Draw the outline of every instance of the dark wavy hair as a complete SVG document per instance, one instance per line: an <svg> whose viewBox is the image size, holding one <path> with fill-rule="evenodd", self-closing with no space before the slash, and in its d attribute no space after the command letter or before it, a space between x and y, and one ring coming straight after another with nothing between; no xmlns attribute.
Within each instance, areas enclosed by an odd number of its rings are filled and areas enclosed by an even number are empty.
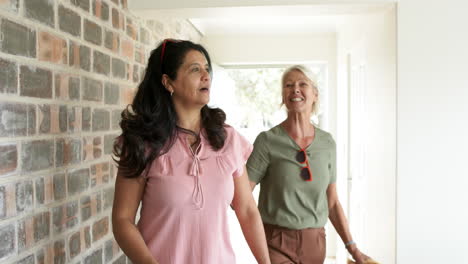
<svg viewBox="0 0 468 264"><path fill-rule="evenodd" d="M132 103L122 111L120 125L123 133L115 141L113 149L114 160L118 165L119 170L125 177L134 178L148 172L151 164L157 157L167 152L173 145L178 132L177 125L178 117L170 93L162 84L162 77L164 73L172 80L176 80L178 70L183 63L186 55L189 51L194 50L201 52L206 58L211 72L212 66L208 52L201 45L188 41L164 40L158 47L151 52L144 77L139 86ZM212 148L216 151L222 148L226 139L225 122L226 116L222 109L216 108L211 108L206 105L201 108L201 124Z"/></svg>

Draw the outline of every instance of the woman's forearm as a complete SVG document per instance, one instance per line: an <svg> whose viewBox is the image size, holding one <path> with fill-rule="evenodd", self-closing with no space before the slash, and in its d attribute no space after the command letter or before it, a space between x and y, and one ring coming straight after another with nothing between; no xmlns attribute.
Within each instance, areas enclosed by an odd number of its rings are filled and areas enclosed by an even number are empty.
<svg viewBox="0 0 468 264"><path fill-rule="evenodd" d="M117 220L113 219L113 230L114 236L116 240L120 247L126 255L128 257L132 260L133 263L144 264L158 264L158 262L154 259L144 241L138 229L134 224L127 220Z"/></svg>
<svg viewBox="0 0 468 264"><path fill-rule="evenodd" d="M349 230L349 226L345 215L340 203L338 201L333 207L329 209L329 218L335 228L335 229L341 238L344 243L350 242L353 239Z"/></svg>
<svg viewBox="0 0 468 264"><path fill-rule="evenodd" d="M254 256L259 264L270 264L270 260L263 226L260 215L255 206L254 209L246 210L242 212L235 211L245 238Z"/></svg>

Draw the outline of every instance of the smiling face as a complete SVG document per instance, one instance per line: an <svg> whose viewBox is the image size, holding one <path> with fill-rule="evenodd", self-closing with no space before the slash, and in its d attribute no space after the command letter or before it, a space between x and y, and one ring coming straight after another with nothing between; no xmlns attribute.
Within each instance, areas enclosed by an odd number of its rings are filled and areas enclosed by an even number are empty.
<svg viewBox="0 0 468 264"><path fill-rule="evenodd" d="M177 76L175 80L163 79L163 83L166 81L165 87L171 92L173 92L172 99L175 104L180 104L186 106L198 106L202 107L208 103L210 98L210 91L211 83L210 68L207 60L203 54L196 50L189 50L185 56L182 64L177 71Z"/></svg>
<svg viewBox="0 0 468 264"><path fill-rule="evenodd" d="M283 81L282 96L283 102L289 112L302 113L310 115L312 113L314 104L317 100L317 88L313 84L311 80L299 70L292 70L284 76Z"/></svg>

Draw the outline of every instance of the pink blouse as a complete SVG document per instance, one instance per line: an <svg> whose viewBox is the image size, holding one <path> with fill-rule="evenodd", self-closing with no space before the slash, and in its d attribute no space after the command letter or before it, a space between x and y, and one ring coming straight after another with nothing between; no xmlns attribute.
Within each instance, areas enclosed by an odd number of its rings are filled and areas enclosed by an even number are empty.
<svg viewBox="0 0 468 264"><path fill-rule="evenodd" d="M201 141L196 152L192 151L187 140L187 134L179 132L176 142L167 153L157 158L151 166L142 200L142 205L138 227L148 247L157 261L162 264L235 264L235 256L231 246L228 226L227 211L232 201L234 193L233 178L242 175L245 163L252 150L252 145L236 131L231 126L226 127L227 136L223 148L218 151L214 151L205 137L201 135Z"/></svg>

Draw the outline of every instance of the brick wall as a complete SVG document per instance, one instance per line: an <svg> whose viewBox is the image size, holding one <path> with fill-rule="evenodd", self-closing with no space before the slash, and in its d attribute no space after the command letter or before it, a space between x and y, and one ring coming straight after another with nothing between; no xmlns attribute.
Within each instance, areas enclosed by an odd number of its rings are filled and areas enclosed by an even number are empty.
<svg viewBox="0 0 468 264"><path fill-rule="evenodd" d="M110 216L114 191L113 187L116 169L110 157L113 139L119 132L118 124L122 108L131 101L135 88L142 76L148 54L160 40L166 37L189 39L199 42L200 36L187 21L173 20L157 20L145 21L131 14L127 7L127 0L0 0L0 262L5 263L84 263L130 263L122 253L113 239Z"/></svg>

